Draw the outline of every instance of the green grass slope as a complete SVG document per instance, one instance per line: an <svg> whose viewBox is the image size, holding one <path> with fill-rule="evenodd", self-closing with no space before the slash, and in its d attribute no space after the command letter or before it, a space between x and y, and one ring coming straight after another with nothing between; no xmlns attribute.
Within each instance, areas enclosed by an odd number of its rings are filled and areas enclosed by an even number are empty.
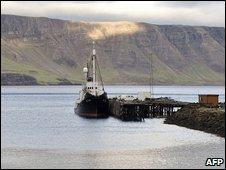
<svg viewBox="0 0 226 170"><path fill-rule="evenodd" d="M86 61L90 56L92 49L92 41L96 40L96 48L103 79L106 84L149 84L150 72L150 67L149 58L152 57L152 67L154 84L165 85L225 85L225 28L207 27L175 26L161 26L143 23L123 22L94 23L74 22L45 18L24 17L9 15L1 15L2 22L1 23L1 73L15 73L27 75L34 77L39 84L57 84L66 79L72 83L80 83L84 81L84 76L81 69L86 65Z"/></svg>

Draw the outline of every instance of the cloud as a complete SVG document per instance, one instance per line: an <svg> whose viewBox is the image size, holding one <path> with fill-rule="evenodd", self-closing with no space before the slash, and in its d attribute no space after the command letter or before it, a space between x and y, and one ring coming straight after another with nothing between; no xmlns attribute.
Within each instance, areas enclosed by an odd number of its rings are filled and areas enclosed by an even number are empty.
<svg viewBox="0 0 226 170"><path fill-rule="evenodd" d="M57 1L53 2L49 1L44 2L38 1L32 2L2 1L1 6L1 10L3 14L11 14L29 16L39 16L71 20L94 21L92 22L101 21L119 21L124 20L140 22L146 22L156 24L169 24L192 25L220 26L225 26L225 1L190 1L186 2L168 1L108 1L84 1L86 2L80 1L75 2L71 1Z"/></svg>

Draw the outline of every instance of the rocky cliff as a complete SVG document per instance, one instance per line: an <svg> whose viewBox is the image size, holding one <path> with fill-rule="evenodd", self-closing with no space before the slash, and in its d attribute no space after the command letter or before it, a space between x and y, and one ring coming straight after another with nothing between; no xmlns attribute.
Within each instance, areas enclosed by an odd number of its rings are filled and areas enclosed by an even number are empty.
<svg viewBox="0 0 226 170"><path fill-rule="evenodd" d="M105 22L95 23L66 21L62 20L38 17L26 17L10 15L1 15L1 73L16 73L30 76L35 78L39 84L57 84L63 79L75 84L84 81L82 69L91 53L92 44L92 40L96 41L97 54L104 82L108 84L149 84L149 62L151 57L154 84L171 85L224 85L225 67L225 28L217 27L166 25L154 25L145 23L123 22Z"/></svg>

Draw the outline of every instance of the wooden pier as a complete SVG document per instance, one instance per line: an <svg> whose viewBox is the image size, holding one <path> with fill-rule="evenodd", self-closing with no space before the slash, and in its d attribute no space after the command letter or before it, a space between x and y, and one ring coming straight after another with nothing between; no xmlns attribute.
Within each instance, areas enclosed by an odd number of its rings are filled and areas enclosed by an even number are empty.
<svg viewBox="0 0 226 170"><path fill-rule="evenodd" d="M169 116L174 113L174 109L176 108L180 108L190 103L177 101L169 98L153 98L142 101L137 99L131 100L126 100L128 101L121 99L113 98L109 100L109 108L110 116L112 116L122 120L123 121L144 121L145 118L164 117Z"/></svg>

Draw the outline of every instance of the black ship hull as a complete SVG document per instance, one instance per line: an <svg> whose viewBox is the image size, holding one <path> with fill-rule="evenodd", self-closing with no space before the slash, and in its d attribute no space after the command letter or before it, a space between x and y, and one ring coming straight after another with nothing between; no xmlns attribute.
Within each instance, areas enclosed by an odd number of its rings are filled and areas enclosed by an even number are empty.
<svg viewBox="0 0 226 170"><path fill-rule="evenodd" d="M74 110L77 115L88 118L107 118L109 115L109 101L107 97L107 93L105 91L103 94L99 96L95 96L89 93L86 93L84 98L85 99L81 101Z"/></svg>

